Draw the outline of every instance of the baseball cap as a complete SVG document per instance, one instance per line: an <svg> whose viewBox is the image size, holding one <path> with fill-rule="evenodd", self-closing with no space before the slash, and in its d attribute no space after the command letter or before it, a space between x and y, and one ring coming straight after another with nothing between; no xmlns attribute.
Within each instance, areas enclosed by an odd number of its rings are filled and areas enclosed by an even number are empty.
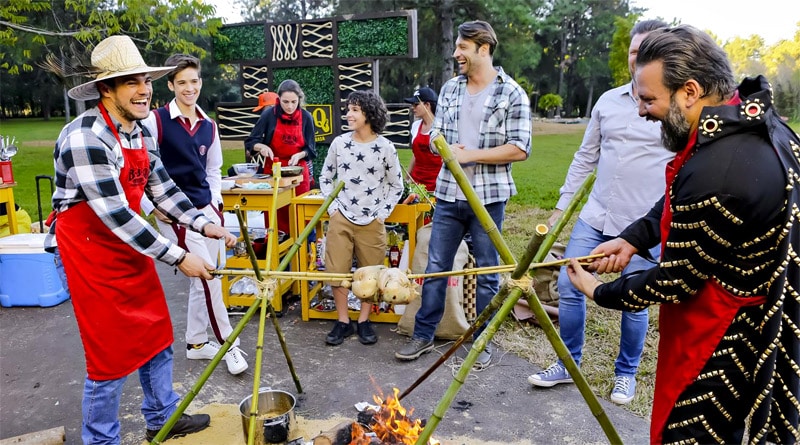
<svg viewBox="0 0 800 445"><path fill-rule="evenodd" d="M408 103L429 102L436 103L438 99L438 95L432 89L427 87L423 87L416 90L413 96L403 100Z"/></svg>
<svg viewBox="0 0 800 445"><path fill-rule="evenodd" d="M276 93L272 92L265 92L260 94L258 98L259 100L258 106L254 107L252 111L255 112L260 111L262 108L271 106L276 105L276 102L279 97Z"/></svg>

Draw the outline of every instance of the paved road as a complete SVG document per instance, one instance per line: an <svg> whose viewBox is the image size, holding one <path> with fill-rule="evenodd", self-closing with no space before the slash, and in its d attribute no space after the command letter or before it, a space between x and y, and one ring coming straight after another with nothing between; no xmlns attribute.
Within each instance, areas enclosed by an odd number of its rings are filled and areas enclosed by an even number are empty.
<svg viewBox="0 0 800 445"><path fill-rule="evenodd" d="M0 308L0 439L60 426L66 427L67 444L80 444L80 400L85 373L83 353L71 305L69 301L52 308ZM574 386L562 385L545 390L531 388L525 378L535 369L524 359L498 350L493 365L483 371L471 374L436 431L435 437L468 437L485 441L544 444L567 443L606 443L605 435ZM371 346L362 346L354 336L338 347L325 346L324 338L331 326L331 321L300 321L300 307L294 305L279 319L304 391L298 398L297 415L309 419L326 419L334 415L355 418L354 403L371 400L375 390L371 379L387 394L394 386L404 390L435 361L450 345L437 342L437 350L413 362L397 362L392 354L407 339L392 332L393 325L381 324L377 326L379 342ZM174 275L170 267L158 266L173 316L176 354L174 374L177 390L182 396L195 383L205 367L206 362L186 360L184 353L185 304L188 286L185 277ZM239 376L231 376L221 364L195 399L195 406L217 403L236 405L252 391L257 324L257 317L244 328L242 340L251 368ZM271 324L268 321L261 377L262 385L297 393ZM135 373L126 384L120 413L124 445L140 444L144 434L144 422L139 411L142 396ZM443 366L404 400L404 405L415 408L416 415L427 419L452 381L452 370ZM625 443L647 444L648 422L612 404L600 401ZM242 437L231 437L231 444L242 444ZM242 316L232 314L232 322L237 323Z"/></svg>

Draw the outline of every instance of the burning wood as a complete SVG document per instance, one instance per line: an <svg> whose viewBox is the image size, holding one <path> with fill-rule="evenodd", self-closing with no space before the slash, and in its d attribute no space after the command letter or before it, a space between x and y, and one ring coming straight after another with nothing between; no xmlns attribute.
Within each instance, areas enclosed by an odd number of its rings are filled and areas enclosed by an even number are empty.
<svg viewBox="0 0 800 445"><path fill-rule="evenodd" d="M424 422L419 419L412 419L413 409L406 410L400 403L398 397L399 389L393 388L393 394L384 400L378 395L373 396L375 401L379 406L377 412L369 408L359 414L357 422L339 424L332 430L321 434L314 438L313 445L414 445L425 426ZM440 442L433 439L429 441L429 445L440 445Z"/></svg>

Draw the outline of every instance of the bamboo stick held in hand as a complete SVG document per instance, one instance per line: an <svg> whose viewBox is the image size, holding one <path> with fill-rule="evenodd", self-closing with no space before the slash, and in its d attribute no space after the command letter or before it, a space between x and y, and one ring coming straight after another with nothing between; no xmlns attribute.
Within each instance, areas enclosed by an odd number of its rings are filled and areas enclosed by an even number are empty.
<svg viewBox="0 0 800 445"><path fill-rule="evenodd" d="M207 366L196 383L192 387L157 436L153 439L152 444L160 444L183 413L197 395L216 367L251 319L260 308L262 299L258 294L254 301L227 339L221 346L219 351ZM335 185L333 192L323 202L306 227L301 233L295 243L305 241L316 224L326 212L328 208L345 184L340 182ZM284 341L281 345L297 389L299 393L303 392ZM295 248L288 251L278 268L280 271L285 270L297 249ZM247 227L239 210L236 215L239 219L241 234L247 234ZM273 315L272 320L280 339L284 338L277 321L277 317ZM251 244L247 242L246 244L251 246L250 257L252 262L255 257ZM253 272L260 276L261 270L256 268Z"/></svg>
<svg viewBox="0 0 800 445"><path fill-rule="evenodd" d="M445 394L438 404L417 441L416 445L425 445L452 402L480 353L485 347L514 306L523 292L519 287L510 288L506 283L470 328L474 333L475 326L480 326L502 302L502 305L479 338L474 342L473 346ZM584 379L532 288L526 290L529 305L559 357L572 366L567 366L581 393L606 434L611 443L621 443L621 439L585 379ZM539 262L545 257L559 233L548 231L546 226L540 225L511 278L518 279L526 272L531 261ZM588 176L559 220L554 226L559 232L590 189L595 179L595 173ZM471 332L459 339L461 343ZM414 385L418 385L422 380L418 380ZM410 389L403 393L408 394Z"/></svg>

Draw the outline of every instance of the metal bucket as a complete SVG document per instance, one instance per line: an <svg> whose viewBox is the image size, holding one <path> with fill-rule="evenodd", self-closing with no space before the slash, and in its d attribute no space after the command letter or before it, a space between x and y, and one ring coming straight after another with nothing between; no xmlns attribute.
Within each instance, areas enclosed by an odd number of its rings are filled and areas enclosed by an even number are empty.
<svg viewBox="0 0 800 445"><path fill-rule="evenodd" d="M255 444L260 445L283 443L287 441L289 434L295 423L294 412L296 401L295 397L288 392L266 388L260 388L259 392ZM252 395L245 398L239 405L245 442L248 440L249 424Z"/></svg>

